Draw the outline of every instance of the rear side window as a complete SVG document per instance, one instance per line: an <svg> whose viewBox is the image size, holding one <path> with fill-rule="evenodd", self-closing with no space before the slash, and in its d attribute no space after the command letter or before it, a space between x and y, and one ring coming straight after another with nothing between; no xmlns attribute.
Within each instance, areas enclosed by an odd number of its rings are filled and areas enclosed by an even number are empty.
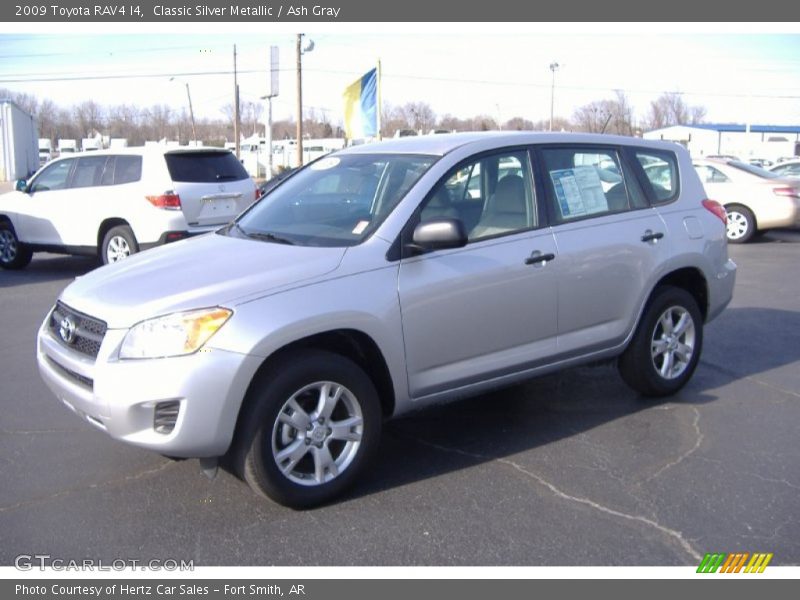
<svg viewBox="0 0 800 600"><path fill-rule="evenodd" d="M669 152L662 152L647 150L636 150L635 155L645 174L656 202L667 202L676 197L678 192L678 170L675 155Z"/></svg>
<svg viewBox="0 0 800 600"><path fill-rule="evenodd" d="M243 166L236 158L234 154L228 151L218 152L197 152L169 153L165 155L167 166L172 180L177 182L200 183L208 183L246 180L249 176Z"/></svg>
<svg viewBox="0 0 800 600"><path fill-rule="evenodd" d="M626 181L619 154L615 149L589 148L558 148L542 148L542 154L550 191L551 207L557 222L565 222L588 217L601 216L646 207L647 203L640 189L631 182Z"/></svg>
<svg viewBox="0 0 800 600"><path fill-rule="evenodd" d="M76 167L72 177L70 187L75 188L89 187L100 185L101 180L107 159L107 156L92 156L78 159Z"/></svg>
<svg viewBox="0 0 800 600"><path fill-rule="evenodd" d="M139 181L141 179L142 167L142 156L132 156L122 155L115 157L115 166L113 176L113 183L116 185Z"/></svg>

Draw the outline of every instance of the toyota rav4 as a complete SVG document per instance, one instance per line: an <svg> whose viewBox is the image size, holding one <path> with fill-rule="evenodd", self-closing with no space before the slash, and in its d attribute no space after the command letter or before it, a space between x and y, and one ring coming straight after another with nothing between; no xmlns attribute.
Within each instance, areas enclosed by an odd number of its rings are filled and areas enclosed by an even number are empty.
<svg viewBox="0 0 800 600"><path fill-rule="evenodd" d="M645 397L674 394L690 380L701 352L704 326L731 301L736 265L728 259L724 208L707 198L686 150L674 144L621 137L574 134L490 133L417 137L349 148L318 160L292 175L230 224L210 234L150 251L82 276L63 291L38 333L38 364L44 381L72 411L115 438L171 456L200 458L207 468L223 457L256 491L292 507L306 507L328 501L355 480L376 452L383 420L429 404L476 394L570 366L601 360L617 360L622 378ZM662 164L656 175L644 166Z"/></svg>

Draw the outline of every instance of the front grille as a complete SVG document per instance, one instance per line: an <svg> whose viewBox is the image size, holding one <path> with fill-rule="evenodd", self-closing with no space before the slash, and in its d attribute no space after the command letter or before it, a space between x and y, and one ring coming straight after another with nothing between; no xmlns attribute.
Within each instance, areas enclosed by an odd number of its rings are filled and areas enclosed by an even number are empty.
<svg viewBox="0 0 800 600"><path fill-rule="evenodd" d="M54 308L50 319L49 328L53 336L64 346L91 357L96 357L98 353L107 329L106 323L88 316L72 309L59 301Z"/></svg>
<svg viewBox="0 0 800 600"><path fill-rule="evenodd" d="M67 368L55 361L49 357L46 357L48 363L61 373L67 377L89 389L93 389L93 380Z"/></svg>

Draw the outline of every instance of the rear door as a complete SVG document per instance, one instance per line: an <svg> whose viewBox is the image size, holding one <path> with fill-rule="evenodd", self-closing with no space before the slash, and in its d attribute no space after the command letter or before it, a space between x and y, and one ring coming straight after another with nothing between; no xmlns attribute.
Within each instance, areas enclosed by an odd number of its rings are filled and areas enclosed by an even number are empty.
<svg viewBox="0 0 800 600"><path fill-rule="evenodd" d="M633 325L653 274L669 257L669 243L667 227L659 215L649 204L635 177L626 166L619 148L563 145L541 147L538 151L543 169L549 216L559 253L558 312L558 354L567 357L610 347L623 341Z"/></svg>
<svg viewBox="0 0 800 600"><path fill-rule="evenodd" d="M207 151L172 151L165 153L166 164L174 187L174 191L180 198L183 213L190 228L207 228L226 224L256 200L256 186L242 165L229 150L209 150Z"/></svg>

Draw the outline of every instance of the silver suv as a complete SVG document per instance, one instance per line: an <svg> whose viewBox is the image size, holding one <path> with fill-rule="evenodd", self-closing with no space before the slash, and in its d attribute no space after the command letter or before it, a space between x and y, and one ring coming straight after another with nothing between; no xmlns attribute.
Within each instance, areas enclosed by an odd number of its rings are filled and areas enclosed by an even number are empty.
<svg viewBox="0 0 800 600"><path fill-rule="evenodd" d="M704 323L716 317L731 300L736 267L727 257L724 208L706 198L686 150L673 144L621 137L567 134L442 134L353 147L320 159L292 175L232 223L211 234L165 246L90 273L66 287L38 334L38 363L44 381L71 410L115 438L171 456L199 458L209 468L222 456L255 490L289 506L306 507L325 502L350 485L377 451L382 420L434 403L480 393L558 369L602 359L617 359L623 379L645 396L675 394L691 378L701 351ZM654 182L645 166L662 164Z"/></svg>

